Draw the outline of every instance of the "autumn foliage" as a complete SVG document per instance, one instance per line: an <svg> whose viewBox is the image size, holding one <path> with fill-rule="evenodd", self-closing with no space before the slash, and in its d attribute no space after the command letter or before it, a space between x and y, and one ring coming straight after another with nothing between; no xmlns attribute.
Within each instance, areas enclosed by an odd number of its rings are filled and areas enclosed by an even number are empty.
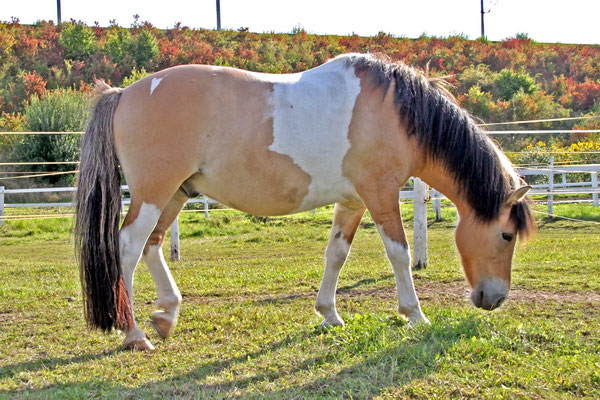
<svg viewBox="0 0 600 400"><path fill-rule="evenodd" d="M463 106L483 121L490 122L600 114L600 47L591 45L541 44L520 36L499 42L466 39L459 36L446 38L424 37L416 39L398 38L382 33L372 37L312 35L297 27L289 34L255 34L243 29L236 31L214 31L176 26L172 29L162 30L136 20L131 28L87 26L74 21L58 26L45 22L25 26L15 21L0 24L0 117L0 121L14 120L31 98L59 88L88 90L94 78L101 78L114 85L121 85L147 73L180 64L203 63L236 67L257 71L276 73L290 73L314 67L339 54L349 52L383 52L392 59L429 69L430 75L446 75L455 86L452 90ZM560 127L571 128L575 122L564 122ZM547 128L551 126L540 124L533 129Z"/></svg>

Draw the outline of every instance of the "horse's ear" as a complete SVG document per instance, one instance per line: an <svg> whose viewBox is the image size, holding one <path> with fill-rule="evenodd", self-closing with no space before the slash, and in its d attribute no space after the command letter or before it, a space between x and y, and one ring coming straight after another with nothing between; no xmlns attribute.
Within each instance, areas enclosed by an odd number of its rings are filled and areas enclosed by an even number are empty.
<svg viewBox="0 0 600 400"><path fill-rule="evenodd" d="M506 205L511 206L515 204L521 200L532 188L532 186L526 185L528 186L523 186L519 188L512 191L508 197L506 201Z"/></svg>

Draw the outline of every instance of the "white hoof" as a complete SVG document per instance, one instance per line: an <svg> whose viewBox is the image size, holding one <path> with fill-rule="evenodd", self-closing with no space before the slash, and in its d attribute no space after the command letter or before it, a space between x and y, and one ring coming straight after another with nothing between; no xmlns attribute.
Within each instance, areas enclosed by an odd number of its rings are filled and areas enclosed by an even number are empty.
<svg viewBox="0 0 600 400"><path fill-rule="evenodd" d="M409 320L408 327L410 328L415 327L419 325L429 325L431 324L427 317L425 317L422 313L420 316L411 318Z"/></svg>
<svg viewBox="0 0 600 400"><path fill-rule="evenodd" d="M325 319L320 323L320 327L323 328L327 328L335 326L344 326L345 324L343 320L338 316L337 318L333 319Z"/></svg>
<svg viewBox="0 0 600 400"><path fill-rule="evenodd" d="M128 340L126 338L122 345L122 350L143 351L151 351L155 350L154 346L145 338L135 338Z"/></svg>
<svg viewBox="0 0 600 400"><path fill-rule="evenodd" d="M150 322L160 337L164 339L168 338L171 334L175 325L174 321L173 321L166 317L164 312L158 311L153 314Z"/></svg>

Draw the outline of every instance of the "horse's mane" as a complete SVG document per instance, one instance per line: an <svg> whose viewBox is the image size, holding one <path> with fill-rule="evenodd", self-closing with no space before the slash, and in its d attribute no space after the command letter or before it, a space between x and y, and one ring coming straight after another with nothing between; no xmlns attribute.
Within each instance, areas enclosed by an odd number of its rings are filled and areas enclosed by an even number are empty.
<svg viewBox="0 0 600 400"><path fill-rule="evenodd" d="M431 160L441 161L461 189L461 193L473 209L476 217L483 221L489 222L497 218L511 190L520 187L519 178L513 166L493 142L475 123L466 110L460 107L439 78L429 78L424 72L401 63L392 63L385 59L368 55L354 54L344 57L357 73L366 74L374 85L382 88L385 96L393 85L394 91L394 98L401 120L406 126L410 136L415 136ZM516 203L511 210L510 218L515 224L520 235L525 238L535 227L534 221L529 205L530 199Z"/></svg>

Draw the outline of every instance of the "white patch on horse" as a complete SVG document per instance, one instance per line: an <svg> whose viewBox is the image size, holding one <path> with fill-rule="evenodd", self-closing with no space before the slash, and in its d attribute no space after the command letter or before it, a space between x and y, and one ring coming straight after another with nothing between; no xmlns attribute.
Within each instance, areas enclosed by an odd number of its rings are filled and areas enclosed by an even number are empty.
<svg viewBox="0 0 600 400"><path fill-rule="evenodd" d="M272 100L273 108L273 125L274 141L268 148L275 152L290 156L296 165L311 176L311 180L308 193L296 211L301 211L332 203L350 196L356 196L352 185L347 178L342 175L342 162L350 146L348 131L356 99L361 90L360 80L344 58L331 61L319 67L302 73L276 77L271 75L274 88Z"/></svg>
<svg viewBox="0 0 600 400"><path fill-rule="evenodd" d="M157 244L148 246L147 251L143 258L151 273L153 279L156 285L158 296L157 306L163 308L169 313L171 320L175 317L174 313L181 302L182 297L164 258L161 245Z"/></svg>
<svg viewBox="0 0 600 400"><path fill-rule="evenodd" d="M120 257L124 280L127 288L131 303L133 303L133 281L135 268L140 259L147 240L158 222L161 212L155 205L143 202L137 216L131 224L121 229L119 238L120 246ZM134 319L134 325L128 333L123 345L139 340L145 341L145 334L139 329Z"/></svg>
<svg viewBox="0 0 600 400"><path fill-rule="evenodd" d="M153 78L151 82L150 91L150 95L152 95L154 90L155 90L164 78L164 77L160 78Z"/></svg>
<svg viewBox="0 0 600 400"><path fill-rule="evenodd" d="M326 264L320 288L316 300L315 309L324 319L322 325L343 325L343 321L337 312L335 302L335 293L341 269L347 258L351 246L341 231L340 226L334 225L332 228L330 238L325 252L326 258Z"/></svg>
<svg viewBox="0 0 600 400"><path fill-rule="evenodd" d="M422 322L429 322L421 310L419 301L415 290L411 272L411 260L410 249L408 245L392 240L384 231L383 227L376 224L376 227L381 237L385 247L387 256L392 266L396 282L398 298L398 312L408 318L411 323Z"/></svg>

